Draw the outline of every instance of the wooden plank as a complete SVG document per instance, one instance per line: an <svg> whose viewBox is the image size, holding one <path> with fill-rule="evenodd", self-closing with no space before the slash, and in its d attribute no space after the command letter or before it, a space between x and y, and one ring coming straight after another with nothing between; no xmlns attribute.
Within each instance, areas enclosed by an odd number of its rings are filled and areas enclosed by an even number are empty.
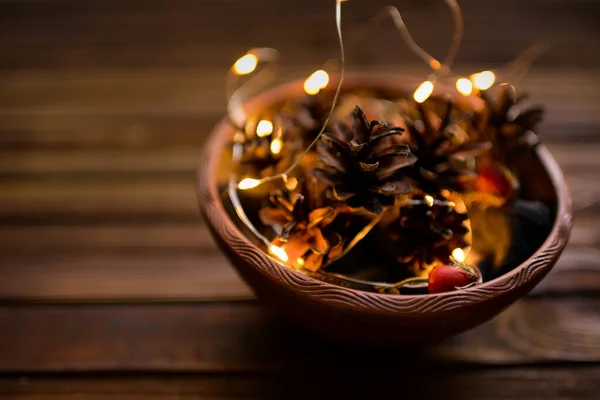
<svg viewBox="0 0 600 400"><path fill-rule="evenodd" d="M574 362L600 362L600 338L597 334L600 327L600 304L597 297L563 297L559 298L531 298L519 301L492 321L433 347L406 352L387 349L373 350L328 341L282 321L254 302L154 305L62 305L0 306L0 340L4 353L0 360L0 370L23 373L34 372L135 371L248 373L310 370L313 376L336 370L341 366L348 368L364 368L368 365L383 368L399 368L398 359L417 368L434 364L521 365Z"/></svg>
<svg viewBox="0 0 600 400"><path fill-rule="evenodd" d="M532 400L552 400L556 399L585 400L594 399L600 390L599 366L580 368L565 367L549 368L502 368L486 370L458 370L430 371L426 374L399 368L367 370L362 368L327 371L326 378L284 373L259 376L233 375L215 376L200 375L188 376L150 375L116 376L33 376L0 378L0 398L10 398L16 400L110 399L117 400L149 399L154 400L189 399L293 399L382 398L389 397L390 393L399 393L402 397L421 398L439 398L466 399L509 400L520 398ZM401 372L402 380L398 383L398 372Z"/></svg>
<svg viewBox="0 0 600 400"><path fill-rule="evenodd" d="M110 150L85 149L81 150L54 150L0 151L0 174L6 176L16 176L20 177L52 175L59 177L71 174L88 175L92 174L119 175L136 173L140 174L171 173L188 174L193 173L200 159L201 145L190 148L180 149L182 148L153 150L135 150L129 151L120 149Z"/></svg>
<svg viewBox="0 0 600 400"><path fill-rule="evenodd" d="M200 69L172 68L65 70L21 70L5 72L1 85L3 91L0 95L0 113L3 117L34 116L42 117L76 115L88 117L99 116L164 118L169 114L187 117L216 116L225 112L225 81L230 64L225 62L222 66ZM591 113L599 107L593 102L598 96L597 68L582 70L572 66L538 66L519 84L519 89L530 93L533 101L548 105L550 122L571 121L582 115L597 121L598 116ZM396 65L388 62L366 69L375 73L393 73L411 76L427 76L427 68L412 64L404 65L400 72ZM304 62L283 69L277 77L284 82L291 79L303 79L319 65ZM459 67L462 73L468 74L481 69L482 64L467 64ZM552 116L555 106L563 106L563 113L559 116ZM28 127L36 121L22 121ZM14 126L9 118L7 126Z"/></svg>
<svg viewBox="0 0 600 400"><path fill-rule="evenodd" d="M215 252L208 253L199 251L189 253L157 252L146 249L137 254L105 254L94 252L60 256L44 256L40 254L34 254L27 257L1 257L0 273L2 277L0 284L0 300L20 301L97 302L142 301L150 302L165 301L208 301L252 298L250 290L241 280L222 255Z"/></svg>
<svg viewBox="0 0 600 400"><path fill-rule="evenodd" d="M174 109L171 113L150 113L146 109L146 113L138 115L132 114L122 116L112 115L89 115L81 114L49 115L45 113L33 113L29 115L3 116L0 128L0 144L4 150L29 149L84 149L88 150L109 149L159 149L164 150L174 147L181 149L189 146L200 147L213 127L224 113L221 109L209 115L203 115L199 112L183 113Z"/></svg>
<svg viewBox="0 0 600 400"><path fill-rule="evenodd" d="M0 183L0 217L15 218L19 217L32 218L54 213L64 219L86 217L98 219L116 215L127 218L137 215L152 219L152 215L184 216L193 221L199 219L193 177L184 179L150 179L134 181L120 181L114 182L98 180L77 183L61 181L55 182L44 180L33 182L20 181Z"/></svg>
<svg viewBox="0 0 600 400"><path fill-rule="evenodd" d="M32 301L175 301L248 298L251 294L218 251L205 226L188 222L179 224L110 225L106 226L0 226L0 242L4 244L0 250L0 298L7 300ZM597 231L598 216L577 219L570 244L550 276L536 289L535 293L592 292L600 288L600 235Z"/></svg>
<svg viewBox="0 0 600 400"><path fill-rule="evenodd" d="M245 285L222 255L215 253L182 254L165 252L144 251L143 255L88 253L60 256L50 254L45 257L40 255L1 257L0 273L3 278L0 282L0 299L14 301L74 302L159 301L204 301L228 299L246 299L252 296L249 288ZM593 293L600 289L600 252L596 250L572 248L568 250L549 276L534 290L533 294L580 293Z"/></svg>
<svg viewBox="0 0 600 400"><path fill-rule="evenodd" d="M214 243L206 227L201 221L190 221L190 223L176 223L133 225L89 226L84 225L66 226L57 225L45 226L24 226L0 227L0 242L4 244L0 251L0 255L5 256L15 255L68 254L95 253L126 254L143 252L160 253L173 253L208 252L216 250Z"/></svg>
<svg viewBox="0 0 600 400"><path fill-rule="evenodd" d="M0 129L0 143L13 146L29 144L34 146L39 139L43 145L87 146L96 143L106 146L122 145L128 147L156 145L153 141L177 143L186 139L193 143L201 143L217 120L225 113L224 81L227 63L221 68L197 70L161 69L150 70L42 71L9 73L0 84L0 115L2 122ZM541 135L547 139L595 138L600 117L598 70L583 71L572 68L545 67L533 70L518 89L531 93L533 101L544 105L547 110L546 121L541 128ZM285 70L281 75L281 81L306 77L316 65L302 64ZM406 75L425 76L428 71L413 67L404 67L401 72ZM399 73L397 68L384 63L373 71ZM480 65L468 65L460 69L467 73L480 69Z"/></svg>
<svg viewBox="0 0 600 400"><path fill-rule="evenodd" d="M222 65L248 46L271 46L283 49L291 64L309 60L319 62L336 52L333 1L309 0L301 4L264 0L258 6L252 2L237 1L221 2L181 0L169 2L156 0L150 1L83 3L71 0L31 3L3 2L1 12L0 51L11 56L2 58L1 69L33 68L77 68L159 66L191 66ZM556 1L546 8L532 1L510 2L495 0L483 4L472 2L463 6L466 29L459 61L505 62L530 43L544 39L559 42L542 61L548 63L598 65L597 53L589 51L595 44L595 17L600 12L595 2L580 0L574 3L564 0ZM418 42L434 54L445 54L451 29L451 19L444 4L439 2L419 2L400 5ZM399 63L414 59L387 21L370 34L368 44L362 44L363 58L377 64L383 61ZM367 1L354 1L344 6L344 21L348 33L382 8ZM549 31L547 27L561 25L561 33ZM503 29L508 23L513 29Z"/></svg>
<svg viewBox="0 0 600 400"><path fill-rule="evenodd" d="M144 174L152 175L164 173L187 175L194 172L198 164L202 145L197 142L195 146L153 149L144 148L140 149L99 149L95 146L81 149L0 149L0 178L16 177L20 179L52 176L55 179L64 179L74 175L78 176L93 175L115 178L119 176L135 174L140 177ZM586 143L550 142L548 146L557 161L568 175L587 172L594 173L600 170L600 159L596 156L600 151L600 143Z"/></svg>

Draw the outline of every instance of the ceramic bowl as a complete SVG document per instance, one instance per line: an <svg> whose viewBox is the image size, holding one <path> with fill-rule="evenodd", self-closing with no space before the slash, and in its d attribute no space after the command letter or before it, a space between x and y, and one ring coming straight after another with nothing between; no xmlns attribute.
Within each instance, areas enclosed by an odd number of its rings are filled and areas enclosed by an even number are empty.
<svg viewBox="0 0 600 400"><path fill-rule="evenodd" d="M550 233L539 249L528 259L517 267L495 279L471 288L440 294L416 295L391 295L367 292L326 283L281 265L266 254L238 229L225 209L218 185L217 174L225 148L230 145L235 128L225 117L213 130L204 147L197 175L198 204L216 241L231 263L261 301L283 316L308 329L330 338L367 345L403 347L433 343L476 326L493 317L516 300L530 291L552 268L567 242L571 227L571 201L562 172L551 154L543 144L518 157L516 167L521 178L522 194L525 198L542 201L552 210L553 221ZM371 89L410 94L420 81L406 77L383 75L352 75L345 78L344 85L346 89ZM264 93L248 102L246 107L250 112L259 110L301 94L303 81L283 85ZM470 101L457 97L457 101Z"/></svg>

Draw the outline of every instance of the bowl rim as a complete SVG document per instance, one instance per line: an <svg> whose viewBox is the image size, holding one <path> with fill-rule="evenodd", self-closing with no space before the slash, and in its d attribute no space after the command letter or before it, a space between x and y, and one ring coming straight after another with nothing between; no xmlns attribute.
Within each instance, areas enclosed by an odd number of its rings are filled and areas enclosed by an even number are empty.
<svg viewBox="0 0 600 400"><path fill-rule="evenodd" d="M284 266L257 247L237 228L225 210L218 192L215 174L224 146L233 135L235 129L228 117L224 117L213 129L204 146L197 172L197 198L201 212L215 235L251 268L266 278L277 281L298 296L303 296L328 306L363 310L367 312L385 313L443 312L459 307L478 304L517 290L535 278L540 278L551 269L567 243L572 225L571 198L562 171L548 149L542 143L535 147L534 151L547 172L556 196L556 215L550 234L534 254L514 269L494 279L470 288L437 294L396 295L368 292L336 285L322 281ZM383 88L406 92L406 88L415 88L423 79L394 74L355 73L344 76L344 88ZM251 112L302 93L302 79L282 84L262 93L248 101L245 106ZM447 94L443 88L436 87L433 96ZM456 101L473 101L456 94ZM338 76L333 76L329 83L337 84Z"/></svg>

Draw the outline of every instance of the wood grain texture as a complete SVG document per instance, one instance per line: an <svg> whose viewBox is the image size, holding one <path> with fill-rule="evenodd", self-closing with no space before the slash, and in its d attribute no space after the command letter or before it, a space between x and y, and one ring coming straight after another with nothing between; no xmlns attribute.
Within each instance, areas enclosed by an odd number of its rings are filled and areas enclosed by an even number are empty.
<svg viewBox="0 0 600 400"><path fill-rule="evenodd" d="M26 254L16 249L3 249L4 255L0 255L0 300L15 302L39 301L44 302L151 302L164 301L173 302L247 299L254 296L222 254L213 249L209 251L197 249L193 246L183 249L159 243L152 247L153 242L144 242L143 247L127 247L127 240L115 247L88 247L88 242L77 248L77 242L71 248L63 244L54 249L41 246L34 249L30 246L25 247ZM567 249L551 272L532 293L536 295L583 294L593 294L600 291L600 251L594 248L573 246Z"/></svg>
<svg viewBox="0 0 600 400"><path fill-rule="evenodd" d="M79 377L26 376L18 378L0 378L0 398L9 398L17 400L109 399L120 400L147 399L232 399L300 399L320 397L325 398L384 398L396 393L413 398L434 399L441 398L464 399L507 400L521 398L531 400L570 400L593 399L600 390L600 368L594 367L584 369L569 367L546 369L531 368L480 370L430 371L426 374L398 369L378 370L377 375L371 376L364 368L329 371L326 376L318 379L310 379L304 374L268 374L261 376L246 375L218 376L189 375L179 376L135 375L123 376L107 375ZM399 373L402 377L399 385Z"/></svg>
<svg viewBox="0 0 600 400"><path fill-rule="evenodd" d="M253 301L249 290L214 247L205 226L199 221L193 183L200 149L224 110L223 76L229 64L249 46L275 46L283 52L282 79L301 78L338 53L333 20L333 1L313 0L300 2L179 0L81 1L71 0L25 1L0 0L0 177L0 371L43 372L80 371L84 375L11 377L0 378L0 398L37 399L305 398L318 392L329 398L410 396L417 398L562 399L596 399L598 391L600 261L598 159L600 136L600 53L594 51L598 35L599 3L586 0L464 2L466 36L455 68L462 74L503 64L529 44L543 38L554 42L550 51L539 60L520 87L549 109L541 134L564 171L575 201L575 227L570 244L554 270L531 294L496 319L439 346L412 354L374 353L325 341L284 323ZM388 21L370 33L371 45L347 46L350 69L368 68L425 77L427 70L407 51ZM451 20L442 1L398 2L418 42L436 55L444 53ZM384 3L354 0L343 5L346 37ZM154 375L119 375L123 372L148 371ZM404 366L417 359L417 369L409 373ZM161 375L179 371L193 372L199 375ZM112 375L86 375L90 372L112 371ZM412 382L402 393L397 386ZM45 305L38 302L69 302Z"/></svg>
<svg viewBox="0 0 600 400"><path fill-rule="evenodd" d="M0 370L18 372L148 371L240 373L286 371L307 372L318 375L345 368L363 368L375 365L385 370L409 363L416 369L447 365L526 365L600 362L600 338L597 334L600 324L600 304L597 298L562 297L553 299L535 298L520 301L493 320L436 346L405 351L369 349L332 342L313 335L278 318L255 302L184 304L169 304L44 305L0 306L0 341L3 345L3 355L0 359Z"/></svg>
<svg viewBox="0 0 600 400"><path fill-rule="evenodd" d="M50 2L2 2L0 38L0 52L12 55L1 59L0 68L5 70L43 68L47 69L70 68L133 68L150 65L162 67L198 66L202 67L226 65L248 46L269 46L282 49L291 65L306 62L324 62L336 49L333 1L307 0L300 2L282 2L274 0L264 0L259 3L236 0L225 3L210 1L175 0L81 2L74 0L55 0ZM543 63L569 65L599 65L598 55L592 51L597 33L596 17L600 12L597 2L582 0L574 1L560 0L548 5L533 1L506 1L494 0L483 3L471 1L463 5L466 30L459 61L498 63L506 62L530 43L544 39L555 42L553 50L542 59ZM436 1L410 2L405 0L398 3L420 44L435 54L444 54L448 45L451 22L445 3ZM415 61L388 21L370 34L368 38L377 38L369 46L362 44L356 58L374 64ZM344 5L345 28L350 30L374 15L387 3L357 0Z"/></svg>
<svg viewBox="0 0 600 400"><path fill-rule="evenodd" d="M205 67L199 70L177 69L142 68L129 71L120 70L30 71L6 72L0 82L0 144L14 148L54 148L77 147L89 149L93 146L108 148L153 148L200 146L225 110L224 81L228 63L218 68ZM531 93L533 103L544 104L548 112L540 133L547 139L598 140L600 81L597 77L599 67L587 70L541 66L529 74L519 89ZM400 73L410 76L424 77L428 73L425 69L412 66L393 67L389 62L368 70L384 73ZM314 70L320 63L306 64L283 69L280 81L303 78ZM467 65L462 68L466 74L481 69L481 65Z"/></svg>

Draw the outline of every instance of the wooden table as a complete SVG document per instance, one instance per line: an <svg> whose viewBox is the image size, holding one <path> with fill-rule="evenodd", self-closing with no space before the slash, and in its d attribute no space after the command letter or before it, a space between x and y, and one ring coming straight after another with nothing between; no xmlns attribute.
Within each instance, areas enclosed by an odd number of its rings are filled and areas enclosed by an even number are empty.
<svg viewBox="0 0 600 400"><path fill-rule="evenodd" d="M315 398L385 398L546 399L600 399L600 157L600 54L597 50L599 5L588 1L464 2L466 37L457 68L464 73L507 61L520 49L541 38L552 38L557 45L536 65L522 86L549 109L541 133L566 173L575 201L575 226L570 244L554 270L535 291L490 322L434 347L403 352L363 349L325 341L286 323L258 304L215 247L199 217L194 192L194 171L204 139L224 111L223 76L228 65L248 46L273 46L283 50L284 78L305 76L327 59L337 55L332 2L228 1L0 1L0 333L0 398L34 399ZM424 75L427 71L409 54L387 22L374 31L371 43L355 50L351 65ZM423 46L442 54L450 26L443 2L400 3ZM376 12L373 2L354 0L344 6L347 30Z"/></svg>

